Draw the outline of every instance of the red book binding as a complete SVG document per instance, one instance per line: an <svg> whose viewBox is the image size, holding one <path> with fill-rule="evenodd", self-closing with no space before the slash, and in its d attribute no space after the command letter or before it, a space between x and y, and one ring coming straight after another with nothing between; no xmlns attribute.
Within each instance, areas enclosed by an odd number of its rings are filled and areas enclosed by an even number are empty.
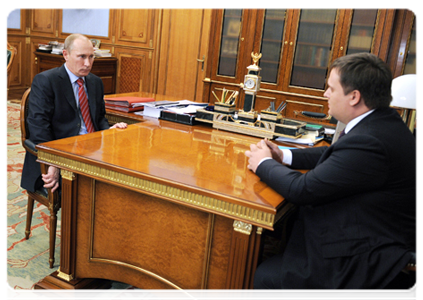
<svg viewBox="0 0 423 300"><path fill-rule="evenodd" d="M140 111L144 110L144 106L129 107L116 105L108 104L106 102L105 107L108 109L125 112L131 112Z"/></svg>
<svg viewBox="0 0 423 300"><path fill-rule="evenodd" d="M136 104L139 103L152 102L156 101L152 98L144 97L114 97L109 98L105 97L104 99L106 104L127 107L133 107L135 103Z"/></svg>

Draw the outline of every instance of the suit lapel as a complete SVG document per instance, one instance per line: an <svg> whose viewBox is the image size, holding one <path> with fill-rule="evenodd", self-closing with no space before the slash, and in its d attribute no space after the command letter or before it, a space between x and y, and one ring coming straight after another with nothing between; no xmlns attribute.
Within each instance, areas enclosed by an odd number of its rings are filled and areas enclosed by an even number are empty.
<svg viewBox="0 0 423 300"><path fill-rule="evenodd" d="M76 103L76 101L70 80L70 79L63 64L60 69L59 76L61 82L60 83L63 88L64 92L64 96L65 98L74 110L77 111L78 109Z"/></svg>

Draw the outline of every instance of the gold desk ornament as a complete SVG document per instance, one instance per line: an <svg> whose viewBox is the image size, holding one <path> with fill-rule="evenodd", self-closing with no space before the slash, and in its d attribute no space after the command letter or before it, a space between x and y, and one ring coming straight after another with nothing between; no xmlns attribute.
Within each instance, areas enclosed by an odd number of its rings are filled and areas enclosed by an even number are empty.
<svg viewBox="0 0 423 300"><path fill-rule="evenodd" d="M256 96L260 89L261 78L260 73L261 68L257 65L263 54L251 52L253 63L247 67L247 73L244 78L244 84L241 85L244 91L244 100L242 109L236 109L236 102L239 91L229 91L223 88L220 99L213 90L212 93L216 101L215 100L214 110L201 109L197 110L196 117L196 121L214 124L213 128L264 138L272 139L278 137L298 138L302 136L303 130L307 122L286 119L282 116L282 112L286 107L286 101L282 101L276 110L274 101L270 107L260 113L254 110Z"/></svg>
<svg viewBox="0 0 423 300"><path fill-rule="evenodd" d="M262 56L262 53L256 53L252 52L251 55L251 56L253 60L254 65L258 66L257 64L259 60Z"/></svg>

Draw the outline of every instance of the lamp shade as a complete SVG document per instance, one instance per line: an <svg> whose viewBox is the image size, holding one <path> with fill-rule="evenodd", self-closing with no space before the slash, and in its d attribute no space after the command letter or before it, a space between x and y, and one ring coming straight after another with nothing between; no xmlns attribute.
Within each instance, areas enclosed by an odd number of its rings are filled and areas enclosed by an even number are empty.
<svg viewBox="0 0 423 300"><path fill-rule="evenodd" d="M417 74L407 74L394 78L392 82L391 91L393 99L392 98L391 106L399 107L403 108L412 109L416 109L416 88Z"/></svg>

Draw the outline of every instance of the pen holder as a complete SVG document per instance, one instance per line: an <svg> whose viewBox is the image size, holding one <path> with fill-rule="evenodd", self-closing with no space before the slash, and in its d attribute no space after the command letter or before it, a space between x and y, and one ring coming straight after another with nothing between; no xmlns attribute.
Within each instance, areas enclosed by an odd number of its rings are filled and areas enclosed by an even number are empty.
<svg viewBox="0 0 423 300"><path fill-rule="evenodd" d="M260 116L261 120L269 122L277 123L281 123L282 115L279 113L272 111L267 111L263 110L262 112L261 110Z"/></svg>
<svg viewBox="0 0 423 300"><path fill-rule="evenodd" d="M230 114L234 113L236 109L235 104L231 104L219 102L215 102L214 110L217 112L223 113Z"/></svg>

